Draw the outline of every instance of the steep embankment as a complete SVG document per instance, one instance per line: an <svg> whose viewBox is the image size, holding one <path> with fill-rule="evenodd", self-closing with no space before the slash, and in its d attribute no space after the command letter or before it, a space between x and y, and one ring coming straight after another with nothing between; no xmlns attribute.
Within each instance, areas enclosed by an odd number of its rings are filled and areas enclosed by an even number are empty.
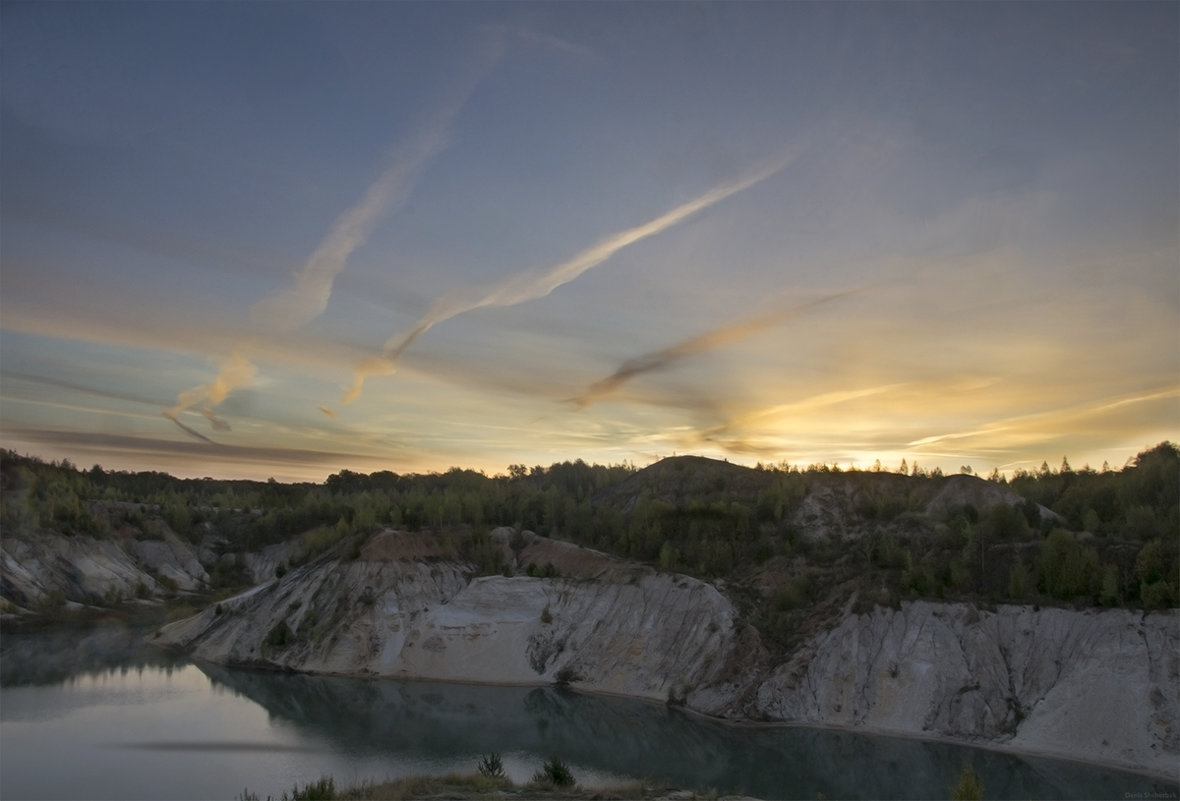
<svg viewBox="0 0 1180 801"><path fill-rule="evenodd" d="M622 563L598 553L526 534L517 553L508 545L511 532L501 528L494 533L513 564L551 564L561 578L486 576L469 579L470 567L456 561L400 558L399 539L413 543L417 536L389 531L373 536L352 562L325 557L288 572L280 579L230 599L194 617L165 627L157 637L160 643L182 645L201 658L232 665L253 665L305 671L521 684L567 681L589 689L662 700L680 697L688 686L715 684L736 655L736 613L729 601L708 583Z"/></svg>
<svg viewBox="0 0 1180 801"><path fill-rule="evenodd" d="M471 576L470 565L442 555L421 536L389 531L371 537L355 560L327 554L274 580L161 630L156 639L213 662L303 671L521 684L567 681L580 688L676 702L703 713L734 719L801 722L998 745L1102 762L1174 776L1180 751L1177 686L1180 679L1180 629L1176 614L1002 607L986 612L964 604L910 603L861 615L847 613L835 628L810 638L784 664L770 664L756 632L742 623L732 603L710 583L631 564L576 546L499 528L493 535L512 573L525 565L551 565L559 577Z"/></svg>
<svg viewBox="0 0 1180 801"><path fill-rule="evenodd" d="M1178 720L1180 680L1180 628L1175 613L1140 614L1124 610L1084 611L1007 606L986 612L964 604L913 602L896 610L879 608L866 615L850 615L832 630L811 640L785 664L776 667L759 688L754 708L769 718L848 727L891 733L937 736L1122 765L1175 776L1180 755Z"/></svg>
<svg viewBox="0 0 1180 801"><path fill-rule="evenodd" d="M6 532L0 543L0 596L18 608L35 608L54 599L105 602L142 596L156 596L175 589L194 590L205 584L209 577L194 546L171 533L149 539L121 536L102 538L41 532L34 536L18 536Z"/></svg>

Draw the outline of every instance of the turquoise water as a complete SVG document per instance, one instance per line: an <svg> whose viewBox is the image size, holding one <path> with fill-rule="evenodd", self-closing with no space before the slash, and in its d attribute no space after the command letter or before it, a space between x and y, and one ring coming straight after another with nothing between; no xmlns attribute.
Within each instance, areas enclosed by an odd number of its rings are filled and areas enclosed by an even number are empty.
<svg viewBox="0 0 1180 801"><path fill-rule="evenodd" d="M562 756L583 786L600 786L640 777L671 786L774 798L945 798L964 764L970 762L982 779L988 798L1175 798L1176 787L1152 778L1071 762L1029 758L937 743L795 727L733 727L695 718L659 705L548 688L519 688L320 677L238 670L193 663L144 646L134 631L114 630L5 636L0 653L0 797L7 799L233 799L247 788L264 798L329 772L340 782L450 771L473 772L482 754L498 751L512 777L523 782L550 755Z"/></svg>

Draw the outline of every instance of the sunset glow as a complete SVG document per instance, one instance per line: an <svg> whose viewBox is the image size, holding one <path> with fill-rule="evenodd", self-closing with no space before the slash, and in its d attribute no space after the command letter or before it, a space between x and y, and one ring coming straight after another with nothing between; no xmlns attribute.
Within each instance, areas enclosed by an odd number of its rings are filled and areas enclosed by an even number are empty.
<svg viewBox="0 0 1180 801"><path fill-rule="evenodd" d="M676 453L697 453L743 463L873 465L1008 471L1048 462L1116 466L1159 441L1180 439L1180 13L1177 3L547 3L75 3L5 4L0 19L0 446L45 458L178 475L321 480L338 470L420 472L463 466L498 474L510 464L649 462Z"/></svg>

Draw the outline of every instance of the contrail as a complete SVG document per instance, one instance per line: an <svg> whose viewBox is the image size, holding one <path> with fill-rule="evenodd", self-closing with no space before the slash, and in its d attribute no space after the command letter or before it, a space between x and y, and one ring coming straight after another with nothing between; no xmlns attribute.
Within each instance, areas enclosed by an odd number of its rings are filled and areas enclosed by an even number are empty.
<svg viewBox="0 0 1180 801"><path fill-rule="evenodd" d="M320 316L327 307L335 281L356 249L364 244L378 221L406 203L423 171L448 146L453 122L476 88L502 56L502 33L486 37L483 55L445 101L439 105L416 133L391 151L388 164L358 202L343 212L309 258L294 276L292 285L269 294L250 309L251 322L257 333L290 333ZM179 423L178 415L197 403L207 402L201 412L218 432L229 430L228 424L216 417L213 410L232 389L253 377L254 369L243 379L235 359L249 360L235 352L212 383L180 393L175 405L163 414ZM209 388L223 388L214 394ZM181 426L191 434L192 428Z"/></svg>
<svg viewBox="0 0 1180 801"><path fill-rule="evenodd" d="M833 292L786 309L760 315L723 326L682 341L671 346L626 360L613 374L589 386L584 393L572 400L579 408L583 408L616 391L625 383L640 375L666 368L672 364L688 357L723 347L747 338L767 328L781 323L816 307L862 291L863 287Z"/></svg>
<svg viewBox="0 0 1180 801"><path fill-rule="evenodd" d="M234 351L228 359L223 360L218 373L213 381L180 393L174 406L163 412L164 416L170 419L188 433L195 435L203 441L212 442L208 437L197 434L194 430L180 422L179 415L191 407L204 403L200 413L210 421L215 431L229 431L229 424L217 418L213 410L225 399L232 390L252 380L257 371L256 366L239 351Z"/></svg>
<svg viewBox="0 0 1180 801"><path fill-rule="evenodd" d="M384 345L380 356L357 365L353 384L342 398L344 404L359 398L365 380L369 375L393 373L399 358L421 335L438 323L472 310L488 307L506 307L541 298L607 260L620 250L664 231L692 216L729 197L752 187L782 170L798 157L802 148L795 148L770 165L739 181L721 185L647 222L612 235L565 261L544 269L523 270L484 290L474 288L445 296L437 301L413 329L390 338Z"/></svg>
<svg viewBox="0 0 1180 801"><path fill-rule="evenodd" d="M200 441L210 444L219 445L216 441L204 435L180 421L177 417L171 415L167 412L163 412L164 416L171 420L183 431L187 434Z"/></svg>
<svg viewBox="0 0 1180 801"><path fill-rule="evenodd" d="M364 244L377 221L406 203L422 172L449 143L452 123L474 88L473 82L409 140L395 150L391 162L360 200L337 219L327 235L295 276L293 285L269 295L251 307L251 320L260 331L288 333L316 319L327 307L335 281L354 251Z"/></svg>

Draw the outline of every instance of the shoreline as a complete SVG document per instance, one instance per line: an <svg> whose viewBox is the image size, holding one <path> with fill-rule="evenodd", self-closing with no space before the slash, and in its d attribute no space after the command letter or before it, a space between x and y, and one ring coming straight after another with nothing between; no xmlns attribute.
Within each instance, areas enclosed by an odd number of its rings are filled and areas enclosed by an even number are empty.
<svg viewBox="0 0 1180 801"><path fill-rule="evenodd" d="M420 676L286 670L259 665L236 665L220 663L189 656L183 648L151 641L152 632L144 640L155 647L186 655L194 664L214 665L220 668L271 673L293 673L311 676L370 681L412 682L491 687L520 688L525 687L559 689L590 696L614 697L665 708L692 718L732 728L766 729L795 728L835 731L869 736L905 739L998 752L1013 756L1095 766L1130 774L1151 780L1176 784L1180 789L1180 766L1174 776L1158 771L1150 766L1068 754L1048 748L1030 748L1003 743L978 740L968 740L935 733L880 728L871 726L854 726L812 721L770 721L718 717L684 705L673 705L655 698L596 689L575 683L545 682L505 682L451 679Z"/></svg>
<svg viewBox="0 0 1180 801"><path fill-rule="evenodd" d="M1016 756L1092 765L1180 785L1180 766L1175 776L1157 772L1147 766L1135 765L1102 759L1067 755L1048 749L1032 749L1008 744L966 740L951 736L867 726L852 726L810 721L762 721L750 719L734 719L718 717L686 706L671 705L649 698L564 685L568 689L590 695L600 695L646 702L665 707L687 716L729 727L767 729L791 728L816 729L879 737L897 738L993 751ZM556 686L540 684L535 686Z"/></svg>

